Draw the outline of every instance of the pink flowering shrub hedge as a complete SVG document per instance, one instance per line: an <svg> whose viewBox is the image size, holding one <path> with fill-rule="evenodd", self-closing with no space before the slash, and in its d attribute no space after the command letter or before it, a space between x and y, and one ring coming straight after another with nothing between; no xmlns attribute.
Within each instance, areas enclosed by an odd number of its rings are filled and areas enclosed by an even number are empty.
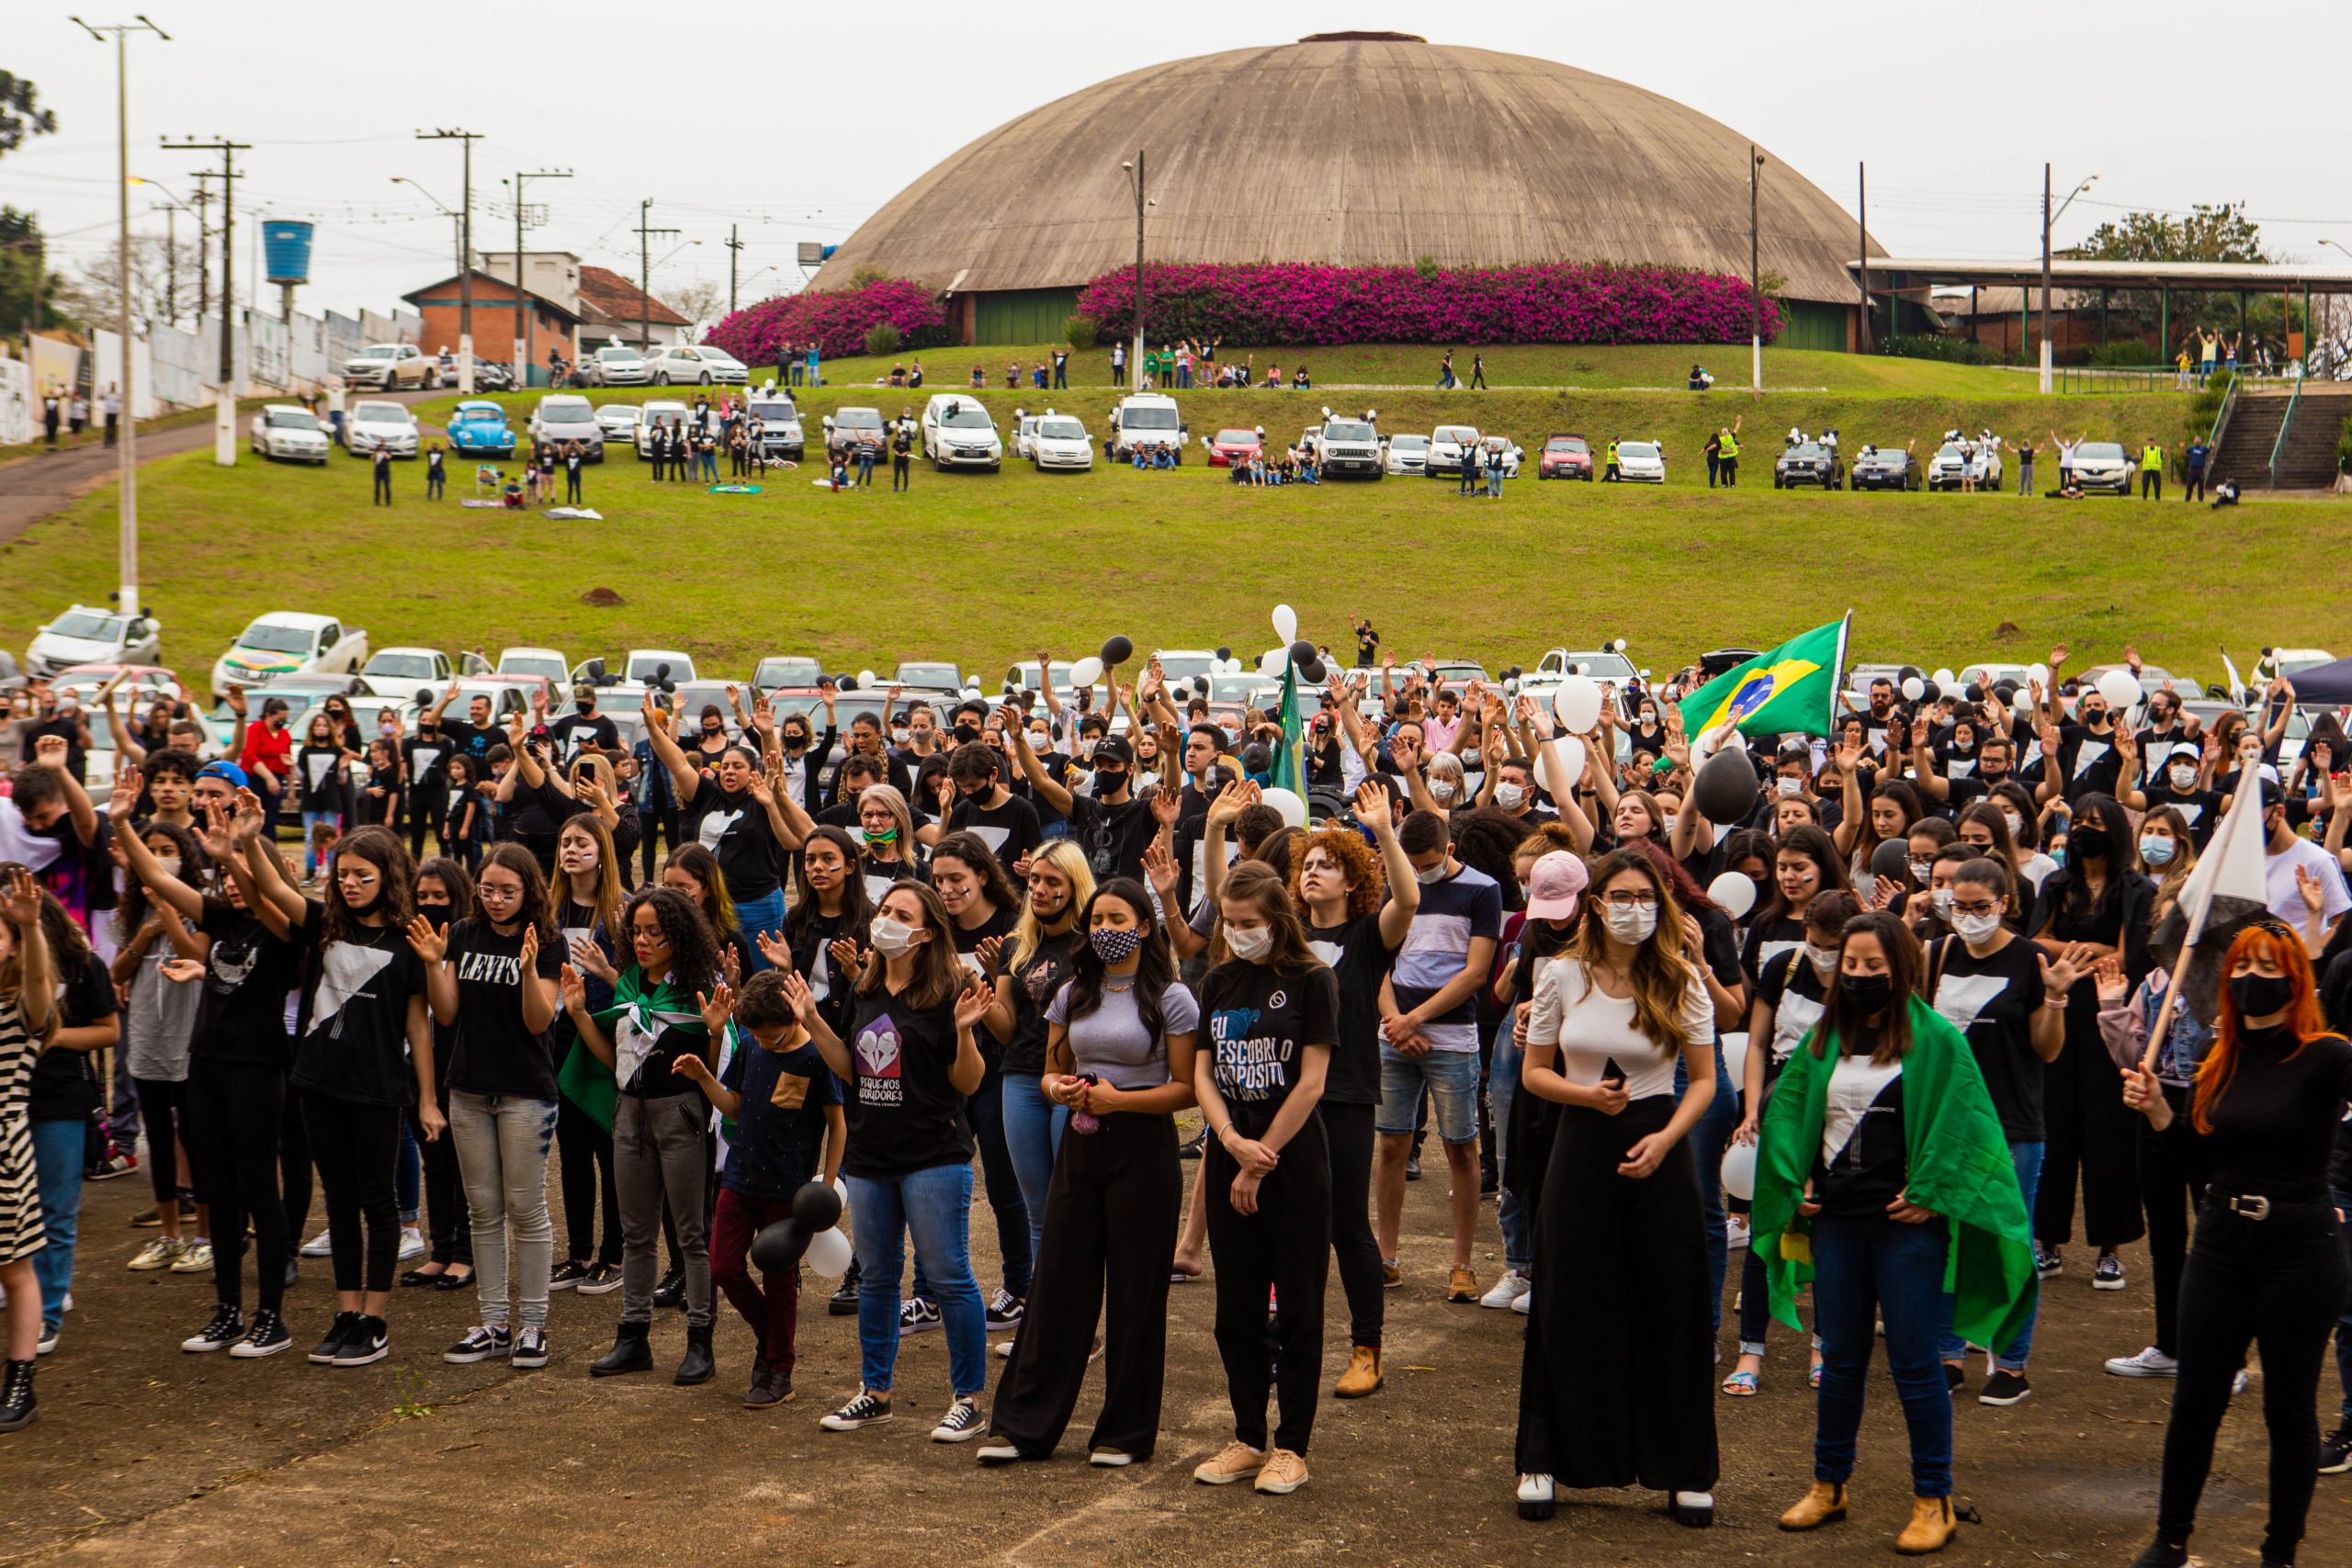
<svg viewBox="0 0 2352 1568"><path fill-rule="evenodd" d="M1543 343L1719 343L1743 341L1750 334L1749 290L1744 278L1661 266L1551 265L1454 270L1265 263L1247 265L1191 264L1146 266L1146 337L1154 341L1219 335L1233 343L1321 345L1367 342L1453 344ZM1079 295L1079 312L1125 331L1133 318L1134 269L1125 267L1096 277ZM1763 337L1771 342L1781 326L1777 305L1767 298L1761 314Z"/></svg>
<svg viewBox="0 0 2352 1568"><path fill-rule="evenodd" d="M730 314L711 328L705 341L726 350L749 366L774 365L780 344L804 345L813 338L826 358L864 354L869 332L882 324L896 328L902 346L918 350L949 342L944 306L933 291L921 283L900 278L873 278L839 290L778 296Z"/></svg>

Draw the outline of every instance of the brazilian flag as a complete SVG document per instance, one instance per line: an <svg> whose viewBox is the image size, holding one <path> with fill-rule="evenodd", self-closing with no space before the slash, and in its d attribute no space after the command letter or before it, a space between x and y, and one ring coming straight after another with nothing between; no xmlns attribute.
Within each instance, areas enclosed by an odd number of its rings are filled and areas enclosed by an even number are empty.
<svg viewBox="0 0 2352 1568"><path fill-rule="evenodd" d="M1704 731L1730 722L1743 734L1766 737L1787 733L1830 736L1836 717L1836 694L1845 661L1850 611L1846 617L1805 633L1706 683L1681 701L1679 707L1686 733L1694 739Z"/></svg>
<svg viewBox="0 0 2352 1568"><path fill-rule="evenodd" d="M1272 761L1271 786L1292 790L1304 797L1306 788L1302 752L1303 730L1299 705L1298 677L1296 664L1286 656L1283 667L1283 685L1277 718L1283 737Z"/></svg>

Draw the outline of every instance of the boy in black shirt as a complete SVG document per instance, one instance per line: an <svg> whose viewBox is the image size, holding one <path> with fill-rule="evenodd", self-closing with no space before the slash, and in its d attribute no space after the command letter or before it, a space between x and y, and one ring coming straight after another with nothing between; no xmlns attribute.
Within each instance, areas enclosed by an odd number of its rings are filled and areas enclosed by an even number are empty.
<svg viewBox="0 0 2352 1568"><path fill-rule="evenodd" d="M1036 809L1026 801L1014 797L1005 784L1001 760L988 745L973 741L957 748L949 759L948 773L959 799L947 818L948 831L968 830L979 837L1004 867L1014 876L1025 874L1027 858L1044 840Z"/></svg>

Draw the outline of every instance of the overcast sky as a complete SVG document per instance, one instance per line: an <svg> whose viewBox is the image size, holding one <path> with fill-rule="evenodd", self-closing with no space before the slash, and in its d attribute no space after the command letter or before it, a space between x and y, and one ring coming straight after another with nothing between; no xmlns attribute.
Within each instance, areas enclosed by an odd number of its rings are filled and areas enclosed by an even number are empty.
<svg viewBox="0 0 2352 1568"><path fill-rule="evenodd" d="M1117 73L1186 55L1292 40L1313 30L1396 28L1453 43L1550 58L1665 94L1747 134L1852 211L1858 162L1870 164L1871 232L1894 254L2006 257L2034 253L2043 160L2064 192L2086 175L2102 176L2057 229L2062 246L2120 209L2242 199L2276 251L2311 259L2324 235L2352 244L2352 196L2339 188L2342 89L2274 88L2263 61L2324 62L2341 38L2342 0L2245 0L2232 6L2000 0L1949 8L1933 27L1883 4L1576 6L1477 0L1141 6L979 6L914 0L856 6L583 0L532 7L416 0L395 6L264 6L260 0L142 0L172 41L132 37L130 167L187 198L218 156L158 151L158 138L245 141L237 198L241 295L255 215L313 219L320 227L304 310L379 308L453 270L452 224L402 175L450 207L460 197L459 144L413 141L420 127L479 130L473 164L477 248L512 248L513 226L498 181L519 171L570 168L576 177L531 186L548 220L526 242L637 275L639 200L654 197L655 255L692 240L655 269L655 286L727 277L729 225L740 224L744 300L797 283L797 241L839 241L905 184L973 138L1035 107ZM90 39L52 0L10 0L0 66L34 80L61 128L0 162L0 201L39 211L59 254L85 257L114 232L115 51ZM133 187L134 229L163 231L158 197ZM2240 44L2209 51L2184 44L2220 25ZM2259 104L2247 130L2237 129L2239 92ZM128 9L84 11L93 23L130 19ZM2263 74L2233 84L2231 57Z"/></svg>

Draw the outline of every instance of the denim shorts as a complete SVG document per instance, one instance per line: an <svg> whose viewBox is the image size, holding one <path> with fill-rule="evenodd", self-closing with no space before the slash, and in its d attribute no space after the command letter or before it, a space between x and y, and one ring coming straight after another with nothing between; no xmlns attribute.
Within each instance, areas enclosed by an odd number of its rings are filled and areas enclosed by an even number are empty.
<svg viewBox="0 0 2352 1568"><path fill-rule="evenodd" d="M1431 1124L1442 1142L1451 1145L1469 1144L1476 1138L1480 1058L1477 1051L1431 1051L1417 1057L1402 1055L1385 1042L1381 1045L1381 1096L1374 1130L1384 1134L1407 1135L1415 1130L1421 1094L1425 1088L1431 1100Z"/></svg>

